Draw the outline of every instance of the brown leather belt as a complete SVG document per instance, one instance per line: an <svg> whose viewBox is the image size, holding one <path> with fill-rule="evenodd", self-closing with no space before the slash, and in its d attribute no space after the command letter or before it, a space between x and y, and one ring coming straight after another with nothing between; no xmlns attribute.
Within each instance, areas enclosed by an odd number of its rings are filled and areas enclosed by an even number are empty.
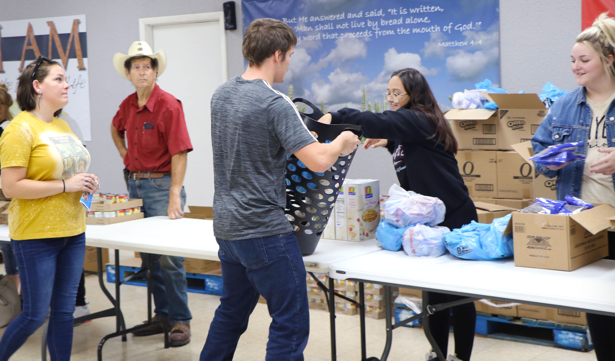
<svg viewBox="0 0 615 361"><path fill-rule="evenodd" d="M136 179L151 178L161 178L167 175L171 175L171 172L130 172L130 173L129 177L136 180Z"/></svg>

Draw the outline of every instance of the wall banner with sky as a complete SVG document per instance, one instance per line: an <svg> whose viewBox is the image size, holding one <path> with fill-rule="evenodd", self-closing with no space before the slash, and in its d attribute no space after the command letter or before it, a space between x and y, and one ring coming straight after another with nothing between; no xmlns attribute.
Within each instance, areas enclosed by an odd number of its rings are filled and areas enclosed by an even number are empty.
<svg viewBox="0 0 615 361"><path fill-rule="evenodd" d="M63 108L63 118L70 117L77 123L85 141L91 141L88 64L86 22L85 15L6 21L0 21L0 83L6 83L13 98L16 96L17 80L22 70L41 55L57 61L64 67L70 87L68 94L69 104Z"/></svg>
<svg viewBox="0 0 615 361"><path fill-rule="evenodd" d="M303 97L317 104L323 103L325 110L335 110L346 106L360 109L365 102L365 107L371 106L373 110L382 110L383 95L392 71L408 67L417 69L425 75L443 111L450 108L449 96L458 91L476 88L474 84L487 78L495 85L499 85L499 0L427 0L423 1L389 0L242 0L244 31L255 18L269 17L284 21L294 29L298 39L284 83L275 85L276 89L288 94L291 84L293 97Z"/></svg>

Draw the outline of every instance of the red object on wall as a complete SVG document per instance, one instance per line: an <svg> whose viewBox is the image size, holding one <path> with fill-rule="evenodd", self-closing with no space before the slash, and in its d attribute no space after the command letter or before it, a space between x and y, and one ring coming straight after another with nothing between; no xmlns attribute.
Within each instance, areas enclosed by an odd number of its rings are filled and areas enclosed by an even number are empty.
<svg viewBox="0 0 615 361"><path fill-rule="evenodd" d="M597 17L602 13L608 11L611 17L615 17L615 1L611 0L582 0L582 30L586 29L586 28L591 26Z"/></svg>

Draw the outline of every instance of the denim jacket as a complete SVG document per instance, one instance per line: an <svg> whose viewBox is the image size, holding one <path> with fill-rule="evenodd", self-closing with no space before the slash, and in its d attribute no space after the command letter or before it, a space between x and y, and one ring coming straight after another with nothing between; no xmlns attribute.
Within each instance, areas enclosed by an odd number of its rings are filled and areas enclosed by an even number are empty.
<svg viewBox="0 0 615 361"><path fill-rule="evenodd" d="M585 146L579 148L575 153L587 155L587 142L592 120L590 107L586 101L586 92L584 87L579 87L570 93L566 94L554 103L533 137L532 142L534 153L539 152L551 145L583 141ZM575 161L558 171L549 170L546 166L536 165L537 171L549 178L557 176L556 191L558 200L563 200L567 194L577 197L581 197L581 191L585 159ZM607 136L608 147L615 147L615 101L609 105L606 115L605 123ZM615 175L613 177L615 183Z"/></svg>

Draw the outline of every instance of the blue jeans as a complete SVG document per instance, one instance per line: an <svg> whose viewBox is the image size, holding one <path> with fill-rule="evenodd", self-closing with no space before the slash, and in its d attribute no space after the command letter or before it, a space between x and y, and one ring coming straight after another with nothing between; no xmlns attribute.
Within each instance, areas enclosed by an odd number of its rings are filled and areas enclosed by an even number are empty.
<svg viewBox="0 0 615 361"><path fill-rule="evenodd" d="M185 269L183 265L184 257L168 256L162 255L159 261L150 270L155 308L154 312L157 318L168 320L171 324L182 323L189 324L192 316L188 306L187 283ZM167 175L162 178L150 179L129 179L129 198L143 198L143 209L145 217L168 216L169 194L171 183L171 175ZM141 253L142 265L147 267L157 255ZM182 188L180 196L183 208L186 201L186 191Z"/></svg>
<svg viewBox="0 0 615 361"><path fill-rule="evenodd" d="M0 250L2 253L5 266L5 270L7 275L19 275L18 268L16 262L15 256L10 243L8 242L0 241Z"/></svg>
<svg viewBox="0 0 615 361"><path fill-rule="evenodd" d="M232 359L240 337L247 329L249 317L256 305L260 294L265 298L272 321L270 325L266 360L288 360L299 361L303 360L303 351L307 344L309 333L309 316L306 281L306 271L296 237L290 234L243 240L227 241L217 238L223 278L223 294L210 327L208 336L200 357L200 361L226 361Z"/></svg>
<svg viewBox="0 0 615 361"><path fill-rule="evenodd" d="M51 309L47 339L51 361L70 360L73 337L73 314L78 286L83 268L85 249L85 233L76 236L68 237L18 241L12 240L12 245L20 272L21 284L23 295L23 312L9 324L0 341L0 361L6 361L39 327L44 324L49 307Z"/></svg>

